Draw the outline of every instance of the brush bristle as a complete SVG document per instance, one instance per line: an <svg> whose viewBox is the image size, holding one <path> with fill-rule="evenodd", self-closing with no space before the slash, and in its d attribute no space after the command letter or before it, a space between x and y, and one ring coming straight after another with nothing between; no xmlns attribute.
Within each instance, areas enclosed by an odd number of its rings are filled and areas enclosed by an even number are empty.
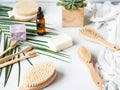
<svg viewBox="0 0 120 90"><path fill-rule="evenodd" d="M14 42L11 42L10 47L14 47L17 46L17 42L16 41L12 41Z"/></svg>
<svg viewBox="0 0 120 90"><path fill-rule="evenodd" d="M91 55L87 48L83 46L80 47L78 52L80 57L81 57L82 60L84 60L84 62L89 63L91 60Z"/></svg>
<svg viewBox="0 0 120 90"><path fill-rule="evenodd" d="M33 50L27 53L28 56L32 55L36 55L37 54L35 50L34 52Z"/></svg>
<svg viewBox="0 0 120 90"><path fill-rule="evenodd" d="M54 74L55 70L55 65L53 63L49 62L44 62L37 64L28 69L28 70L25 75L24 78L24 82L27 87L34 87L39 85L45 82Z"/></svg>
<svg viewBox="0 0 120 90"><path fill-rule="evenodd" d="M93 39L97 39L99 36L93 29L87 28L85 27L80 30L80 34L84 35L86 37Z"/></svg>

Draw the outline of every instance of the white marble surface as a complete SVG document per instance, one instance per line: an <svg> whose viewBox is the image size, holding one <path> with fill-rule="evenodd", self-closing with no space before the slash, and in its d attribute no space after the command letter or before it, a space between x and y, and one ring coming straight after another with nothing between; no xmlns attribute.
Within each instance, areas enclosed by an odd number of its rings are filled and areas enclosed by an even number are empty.
<svg viewBox="0 0 120 90"><path fill-rule="evenodd" d="M55 59L44 56L40 55L35 58L32 59L32 62L35 63L40 62L46 60L47 60L51 61L55 63L58 74L57 78L54 83L42 90L97 90L97 89L91 78L88 70L84 64L79 60L77 53L78 48L82 45L86 46L91 52L93 56L93 60L96 61L100 50L101 50L102 46L101 46L97 44L91 43L80 38L79 33L79 28L62 28L61 25L61 7L57 6L56 7L56 3L42 3L44 4L40 4L44 9L45 10L45 14L46 22L50 24L52 24L52 26L62 33L66 33L70 35L73 38L74 44L71 48L65 50L70 56L71 54L71 60L68 61L71 63L67 63L57 60L53 60ZM6 87L3 87L4 75L0 78L0 90L18 90L17 82L18 78L18 68L17 64L15 65L14 65L12 73ZM21 79L20 86L22 83L22 79L25 72L29 67L30 65L26 62L28 61L23 61L21 64ZM97 31L102 37L106 39L107 38L106 31L98 30ZM86 25L90 26L90 27L94 28L94 26L95 25L86 23ZM5 3L3 4L7 4L9 3ZM8 4L11 5L13 4Z"/></svg>

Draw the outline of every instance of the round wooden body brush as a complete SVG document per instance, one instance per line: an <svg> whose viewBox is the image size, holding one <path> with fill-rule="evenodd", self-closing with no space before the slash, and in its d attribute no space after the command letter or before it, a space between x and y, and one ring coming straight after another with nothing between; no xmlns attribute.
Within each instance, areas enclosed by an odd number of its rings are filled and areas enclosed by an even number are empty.
<svg viewBox="0 0 120 90"><path fill-rule="evenodd" d="M87 66L89 70L93 81L98 88L100 90L102 89L102 83L103 85L101 78L100 77L94 68L92 58L91 60L91 55L89 51L87 50L88 49L83 46L81 46L78 50L78 55L81 61Z"/></svg>
<svg viewBox="0 0 120 90"><path fill-rule="evenodd" d="M53 63L49 62L43 62L39 63L35 65L34 65L28 69L24 76L23 81L23 85L18 89L21 90L39 90L47 86L55 80L57 73L55 67L55 65Z"/></svg>
<svg viewBox="0 0 120 90"><path fill-rule="evenodd" d="M92 42L100 44L108 48L113 51L115 51L120 50L120 48L108 42L103 39L92 29L87 27L83 27L80 31L80 36L83 38Z"/></svg>

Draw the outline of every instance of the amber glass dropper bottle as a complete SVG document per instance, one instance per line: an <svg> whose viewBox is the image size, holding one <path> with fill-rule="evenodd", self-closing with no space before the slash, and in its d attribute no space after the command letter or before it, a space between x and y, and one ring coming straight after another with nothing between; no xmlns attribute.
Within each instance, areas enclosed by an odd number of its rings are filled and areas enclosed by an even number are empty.
<svg viewBox="0 0 120 90"><path fill-rule="evenodd" d="M37 31L36 31L38 35L44 35L46 33L45 26L45 21L43 11L42 12L41 7L38 8L38 9L36 23Z"/></svg>

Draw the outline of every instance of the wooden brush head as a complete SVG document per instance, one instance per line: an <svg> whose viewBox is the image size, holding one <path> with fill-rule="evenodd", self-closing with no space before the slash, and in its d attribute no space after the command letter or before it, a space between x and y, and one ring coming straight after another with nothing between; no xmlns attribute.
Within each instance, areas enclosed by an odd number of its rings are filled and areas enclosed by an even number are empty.
<svg viewBox="0 0 120 90"><path fill-rule="evenodd" d="M16 41L12 41L10 45L11 48L13 48L17 46L17 42Z"/></svg>
<svg viewBox="0 0 120 90"><path fill-rule="evenodd" d="M91 62L91 55L87 48L83 46L81 46L78 51L78 54L81 60L83 60L83 62L87 63Z"/></svg>
<svg viewBox="0 0 120 90"><path fill-rule="evenodd" d="M25 55L31 57L38 55L37 54L37 52L33 50L31 51L30 51Z"/></svg>
<svg viewBox="0 0 120 90"><path fill-rule="evenodd" d="M83 27L80 31L80 36L86 39L94 42L95 40L99 38L99 35L92 29L87 27Z"/></svg>
<svg viewBox="0 0 120 90"><path fill-rule="evenodd" d="M53 63L49 62L41 62L41 63L34 65L30 68L28 69L24 76L24 85L27 89L28 90L34 90L43 88L50 84L52 81L53 83L53 81L56 77L57 73L55 69L55 65ZM22 90L24 89L19 89Z"/></svg>

